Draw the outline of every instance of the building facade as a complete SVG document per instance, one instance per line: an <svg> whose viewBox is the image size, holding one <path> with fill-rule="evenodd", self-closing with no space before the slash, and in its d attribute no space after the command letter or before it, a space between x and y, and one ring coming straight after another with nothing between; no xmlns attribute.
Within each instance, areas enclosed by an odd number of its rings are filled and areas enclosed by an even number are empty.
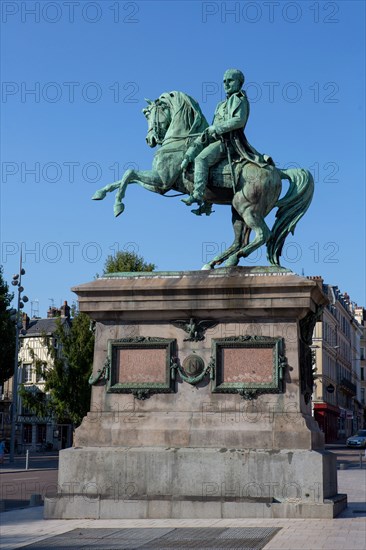
<svg viewBox="0 0 366 550"><path fill-rule="evenodd" d="M45 393L45 386L44 371L53 367L53 360L49 350L50 345L58 354L62 354L62 349L56 335L58 319L66 329L71 326L70 309L66 302L60 309L50 307L46 319L36 318L30 320L27 315L23 313L23 328L20 335L18 378L18 387L22 387L35 396L39 393ZM19 453L28 449L33 451L42 450L59 449L71 446L72 442L72 424L59 424L51 414L43 417L37 415L23 403L22 397L18 395L18 412L16 430L16 447Z"/></svg>
<svg viewBox="0 0 366 550"><path fill-rule="evenodd" d="M349 295L341 293L337 286L327 285L321 280L323 291L327 296L329 301L314 329L313 340L314 391L313 396L313 410L314 416L325 435L326 443L344 442L346 438L364 426L364 404L362 404L360 354L362 329L355 315L355 306L350 300Z"/></svg>
<svg viewBox="0 0 366 550"><path fill-rule="evenodd" d="M366 427L366 308L357 306L355 308L355 316L361 328L360 345L360 402L362 407L363 413L363 427Z"/></svg>

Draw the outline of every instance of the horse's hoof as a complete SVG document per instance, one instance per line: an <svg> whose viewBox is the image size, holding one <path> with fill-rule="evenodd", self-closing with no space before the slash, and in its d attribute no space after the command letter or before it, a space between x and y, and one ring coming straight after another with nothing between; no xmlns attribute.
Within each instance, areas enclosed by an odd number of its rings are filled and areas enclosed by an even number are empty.
<svg viewBox="0 0 366 550"><path fill-rule="evenodd" d="M114 206L114 213L115 217L117 217L121 214L123 213L125 207L124 206L121 202L120 204Z"/></svg>
<svg viewBox="0 0 366 550"><path fill-rule="evenodd" d="M229 257L225 263L225 267L234 267L238 265L239 263L239 258L235 255L233 255Z"/></svg>
<svg viewBox="0 0 366 550"><path fill-rule="evenodd" d="M97 190L92 197L92 200L101 200L105 198L106 196L106 192L102 190Z"/></svg>
<svg viewBox="0 0 366 550"><path fill-rule="evenodd" d="M207 263L209 264L204 264L206 265L202 266L201 270L210 270L214 268L211 264Z"/></svg>

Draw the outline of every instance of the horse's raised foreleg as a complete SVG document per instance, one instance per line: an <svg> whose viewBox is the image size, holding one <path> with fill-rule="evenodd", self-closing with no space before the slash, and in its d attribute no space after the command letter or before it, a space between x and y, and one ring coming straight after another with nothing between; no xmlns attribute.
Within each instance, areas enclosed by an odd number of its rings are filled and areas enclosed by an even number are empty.
<svg viewBox="0 0 366 550"><path fill-rule="evenodd" d="M232 221L234 232L234 240L231 246L223 252L215 257L213 260L205 264L202 268L204 270L213 269L215 265L219 265L228 258L232 254L240 249L242 245L245 232L245 225L242 218L241 218L236 210L232 206Z"/></svg>
<svg viewBox="0 0 366 550"><path fill-rule="evenodd" d="M226 265L229 266L237 265L239 261L240 257L247 257L254 251L261 246L266 243L270 235L270 231L262 215L254 211L250 207L245 209L243 216L244 221L246 225L255 231L255 237L252 242L247 244L227 259Z"/></svg>
<svg viewBox="0 0 366 550"><path fill-rule="evenodd" d="M115 198L114 209L114 213L117 218L124 210L124 206L122 201L125 195L128 184L137 184L148 190L156 193L163 194L172 186L170 185L165 185L162 181L157 171L139 171L132 169L128 169L125 173L119 183L118 190Z"/></svg>

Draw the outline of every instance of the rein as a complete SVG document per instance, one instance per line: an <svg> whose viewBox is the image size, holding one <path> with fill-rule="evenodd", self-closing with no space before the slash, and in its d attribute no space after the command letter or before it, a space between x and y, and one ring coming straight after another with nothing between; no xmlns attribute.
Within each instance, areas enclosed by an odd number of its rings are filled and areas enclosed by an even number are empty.
<svg viewBox="0 0 366 550"><path fill-rule="evenodd" d="M203 133L193 133L195 134L191 134L184 136L172 136L168 138L163 140L162 145L168 143L166 142L177 140L181 140L193 138L200 136Z"/></svg>
<svg viewBox="0 0 366 550"><path fill-rule="evenodd" d="M165 121L169 121L169 118L164 111L160 103L155 103L155 111L154 120L152 126L148 131L149 134L152 130L154 132L157 142L161 142L162 147L171 141L188 140L195 138L201 135L203 133L196 133L183 136L172 136L168 138L164 139L164 136L161 135L163 130L162 123L159 119L159 115L161 114L165 117ZM171 150L171 152L176 152L175 150ZM166 128L165 133L166 135L167 130ZM171 119L169 124L170 126Z"/></svg>
<svg viewBox="0 0 366 550"><path fill-rule="evenodd" d="M186 140L186 148L191 140L202 135L202 133L197 133L189 134L181 136L172 136L165 139L161 136L162 129L161 126L161 122L159 119L159 114L162 113L166 121L168 118L160 105L155 105L156 110L155 117L152 127L148 131L149 134L152 130L157 138L157 140L161 141L161 148L156 151L156 155L162 152L167 152L172 153L176 152L180 152L183 150L181 148L175 149L171 149L163 151L163 147L167 145L170 142ZM163 197L168 198L173 198L185 195L187 193L181 192L171 195L162 195Z"/></svg>
<svg viewBox="0 0 366 550"><path fill-rule="evenodd" d="M187 194L185 193L176 193L178 194L170 195L161 195L165 198L173 198Z"/></svg>
<svg viewBox="0 0 366 550"><path fill-rule="evenodd" d="M152 125L152 127L148 129L148 135L150 132L154 132L157 142L163 143L164 137L161 133L165 130L162 127L162 123L159 118L159 115L162 114L165 120L165 121L171 122L165 112L161 105L156 102L154 106L150 111L150 115L155 108L155 112L156 111ZM166 134L166 129L165 132Z"/></svg>

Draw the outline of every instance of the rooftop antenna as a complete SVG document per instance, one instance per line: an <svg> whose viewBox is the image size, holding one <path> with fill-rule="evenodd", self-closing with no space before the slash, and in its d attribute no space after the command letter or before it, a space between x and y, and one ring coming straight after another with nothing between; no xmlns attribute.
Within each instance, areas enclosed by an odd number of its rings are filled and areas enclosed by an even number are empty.
<svg viewBox="0 0 366 550"><path fill-rule="evenodd" d="M56 301L52 298L48 298L48 299L51 303L50 307L54 308L52 307L54 307L54 302Z"/></svg>
<svg viewBox="0 0 366 550"><path fill-rule="evenodd" d="M37 299L35 299L31 301L31 318L34 318L39 317L39 300Z"/></svg>

